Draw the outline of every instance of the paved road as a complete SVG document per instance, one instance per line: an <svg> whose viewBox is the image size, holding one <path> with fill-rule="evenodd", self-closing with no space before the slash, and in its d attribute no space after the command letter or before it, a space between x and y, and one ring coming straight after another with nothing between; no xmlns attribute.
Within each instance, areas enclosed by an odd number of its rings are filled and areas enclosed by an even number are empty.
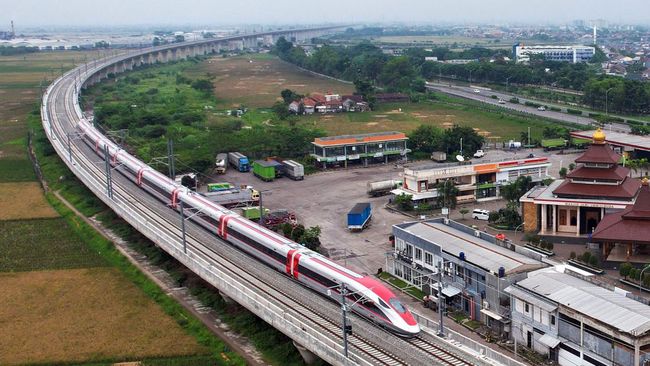
<svg viewBox="0 0 650 366"><path fill-rule="evenodd" d="M520 100L519 104L510 103L509 101L514 95L492 90L491 89L440 83L427 83L427 88L433 90L456 96L481 102L502 108L530 114L559 121L566 123L578 124L586 126L590 126L596 122L594 119L583 116L572 115L562 112L553 111L549 110L541 111L534 107L530 107L523 104L527 101L538 103L541 102L516 96ZM631 132L628 125L617 123L612 123L611 129L620 132ZM557 105L546 103L541 104L557 107L566 112L566 106ZM505 104L497 103L499 98L505 102ZM496 95L497 99L492 98L492 95ZM607 124L608 129L611 127ZM477 94L476 90L480 91Z"/></svg>

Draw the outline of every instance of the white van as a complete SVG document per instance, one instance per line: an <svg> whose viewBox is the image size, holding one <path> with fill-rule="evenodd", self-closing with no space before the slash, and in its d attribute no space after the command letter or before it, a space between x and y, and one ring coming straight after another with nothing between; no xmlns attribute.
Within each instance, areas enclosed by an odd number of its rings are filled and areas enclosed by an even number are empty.
<svg viewBox="0 0 650 366"><path fill-rule="evenodd" d="M476 220L483 220L487 221L489 218L489 214L491 213L487 210L479 209L474 209L472 213L472 218Z"/></svg>

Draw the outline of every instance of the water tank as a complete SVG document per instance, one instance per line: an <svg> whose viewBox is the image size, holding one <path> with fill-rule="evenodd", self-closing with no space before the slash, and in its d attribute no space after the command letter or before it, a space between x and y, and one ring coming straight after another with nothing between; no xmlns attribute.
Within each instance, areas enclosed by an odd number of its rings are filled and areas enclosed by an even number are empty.
<svg viewBox="0 0 650 366"><path fill-rule="evenodd" d="M499 266L498 273L498 277L501 278L505 277L505 268L501 266L500 268Z"/></svg>
<svg viewBox="0 0 650 366"><path fill-rule="evenodd" d="M461 261L465 261L465 254L464 252L460 252L459 255L459 257Z"/></svg>

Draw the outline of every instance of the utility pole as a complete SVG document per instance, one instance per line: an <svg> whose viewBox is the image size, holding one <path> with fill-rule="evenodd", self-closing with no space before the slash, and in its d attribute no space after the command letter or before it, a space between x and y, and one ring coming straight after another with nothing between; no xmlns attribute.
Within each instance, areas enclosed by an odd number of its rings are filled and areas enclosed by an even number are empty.
<svg viewBox="0 0 650 366"><path fill-rule="evenodd" d="M261 189L259 192L259 203L260 219L259 223L263 226L264 226L264 213L262 195L263 197L263 192Z"/></svg>
<svg viewBox="0 0 650 366"><path fill-rule="evenodd" d="M174 180L175 178L174 156L173 145L173 140L169 138L168 143L168 161L169 175L170 179Z"/></svg>
<svg viewBox="0 0 650 366"><path fill-rule="evenodd" d="M437 334L440 337L444 337L444 332L443 317L444 319L443 310L442 285L442 261L439 261L438 264L438 300L439 322L439 330Z"/></svg>
<svg viewBox="0 0 650 366"><path fill-rule="evenodd" d="M352 332L351 327L347 325L347 310L346 301L347 289L344 282L342 283L340 288L341 294L342 321L343 341L344 355L347 359L348 355L348 346L347 335Z"/></svg>
<svg viewBox="0 0 650 366"><path fill-rule="evenodd" d="M528 146L532 145L531 144L530 133L530 125L528 128Z"/></svg>
<svg viewBox="0 0 650 366"><path fill-rule="evenodd" d="M180 212L181 225L182 235L183 252L187 255L186 244L186 232L185 225L184 208L183 199L179 200Z"/></svg>
<svg viewBox="0 0 650 366"><path fill-rule="evenodd" d="M113 198L112 181L111 172L110 155L108 145L104 145L104 157L105 161L106 179L106 184L107 196L112 199Z"/></svg>

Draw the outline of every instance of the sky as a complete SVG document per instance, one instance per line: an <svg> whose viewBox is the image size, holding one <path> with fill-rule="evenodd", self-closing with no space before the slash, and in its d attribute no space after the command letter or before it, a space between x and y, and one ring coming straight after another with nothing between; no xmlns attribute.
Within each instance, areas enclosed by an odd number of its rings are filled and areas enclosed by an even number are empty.
<svg viewBox="0 0 650 366"><path fill-rule="evenodd" d="M8 28L10 20L15 20L16 27L53 26L177 25L278 24L366 23L370 22L447 23L496 23L565 24L576 19L603 19L615 23L650 24L650 0L521 0L362 0L340 1L252 0L32 0L0 0L0 30Z"/></svg>

